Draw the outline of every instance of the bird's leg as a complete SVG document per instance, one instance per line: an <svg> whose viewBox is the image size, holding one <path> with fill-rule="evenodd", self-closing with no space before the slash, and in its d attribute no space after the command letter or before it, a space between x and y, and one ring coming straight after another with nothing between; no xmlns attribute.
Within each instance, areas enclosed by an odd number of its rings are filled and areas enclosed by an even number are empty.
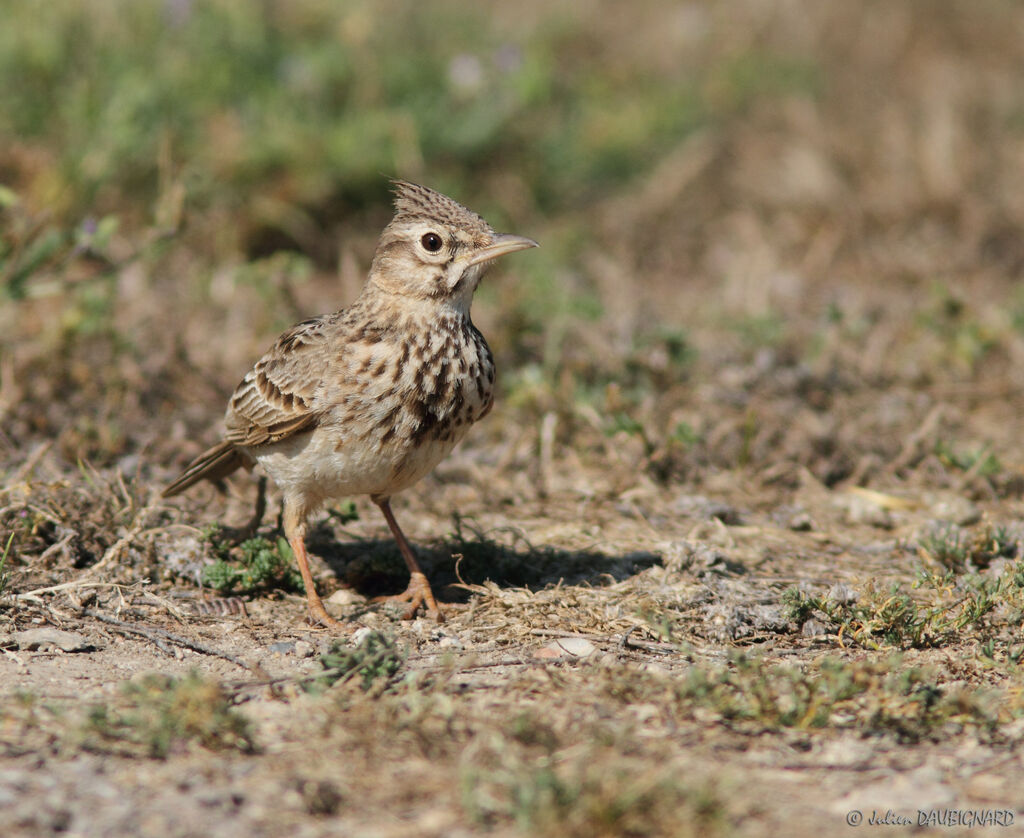
<svg viewBox="0 0 1024 838"><path fill-rule="evenodd" d="M217 534L218 540L232 545L236 545L254 537L258 530L266 511L266 492L267 480L265 476L260 476L258 483L258 489L255 507L253 515L249 521L241 527L219 526Z"/></svg>
<svg viewBox="0 0 1024 838"><path fill-rule="evenodd" d="M294 554L304 583L309 610L314 621L329 627L340 627L346 625L331 617L327 612L317 592L309 566L307 553L304 542L306 526L304 514L299 511L296 504L286 502L283 515L285 535Z"/></svg>
<svg viewBox="0 0 1024 838"><path fill-rule="evenodd" d="M402 617L411 620L420 606L425 605L428 616L442 623L444 618L437 604L428 581L418 564L407 540L399 526L390 507L389 498L380 499L373 497L374 502L378 505L387 522L410 572L410 581L406 591L401 594L385 597L379 597L374 601L409 602L410 606Z"/></svg>

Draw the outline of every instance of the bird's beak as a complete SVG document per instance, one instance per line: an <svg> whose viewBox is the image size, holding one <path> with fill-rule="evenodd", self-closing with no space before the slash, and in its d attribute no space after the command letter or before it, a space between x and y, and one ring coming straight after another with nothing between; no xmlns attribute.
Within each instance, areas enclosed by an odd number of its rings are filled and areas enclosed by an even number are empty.
<svg viewBox="0 0 1024 838"><path fill-rule="evenodd" d="M508 253L539 246L537 242L529 238L513 235L506 235L502 234L494 236L492 243L472 255L466 266L470 266L490 261Z"/></svg>

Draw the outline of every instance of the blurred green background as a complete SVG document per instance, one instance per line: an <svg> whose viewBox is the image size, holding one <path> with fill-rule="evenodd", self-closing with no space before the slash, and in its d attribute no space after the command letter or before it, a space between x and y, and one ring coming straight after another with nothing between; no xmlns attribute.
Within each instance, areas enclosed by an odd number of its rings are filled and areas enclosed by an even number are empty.
<svg viewBox="0 0 1024 838"><path fill-rule="evenodd" d="M381 198L381 172L428 176L443 189L482 194L488 210L556 213L598 199L651 167L686 135L764 92L815 92L818 74L812 63L751 49L712 67L693 66L685 48L709 23L699 5L647 4L646 17L664 15L677 43L651 44L652 54L627 47L617 62L613 44L601 43L610 12L624 28L615 37L631 41L631 13L607 4L565 6L528 3L517 9L449 2L244 2L240 0L78 3L62 0L45 4L5 1L0 39L0 128L28 198L65 216L115 212L140 220L174 222L169 191L178 186L191 211L228 210L251 224L268 224L283 236L294 224L292 246L314 246L303 238L303 224L319 225ZM506 196L484 192L488 178L512 177L518 190ZM604 12L597 23L587 20L587 11ZM34 165L17 153L38 155Z"/></svg>
<svg viewBox="0 0 1024 838"><path fill-rule="evenodd" d="M541 276L575 262L594 241L586 210L649 173L689 135L738 111L759 95L815 95L819 74L811 61L752 48L707 66L692 48L705 35L711 13L700 5L646 4L639 32L630 32L637 13L608 4L558 5L527 3L516 9L448 2L244 2L240 0L37 4L4 0L0 36L0 137L4 204L19 202L63 229L68 238L102 251L113 231L134 236L142 230L188 235L196 258L211 264L288 252L309 260L312 271L337 268L340 234L384 218L388 175L422 180L476 208L498 227L528 227L544 239L545 251L523 269ZM22 253L14 265L9 240L4 263L5 291L17 298L43 253ZM667 28L656 43L642 41L663 23ZM43 250L55 242L30 241Z"/></svg>

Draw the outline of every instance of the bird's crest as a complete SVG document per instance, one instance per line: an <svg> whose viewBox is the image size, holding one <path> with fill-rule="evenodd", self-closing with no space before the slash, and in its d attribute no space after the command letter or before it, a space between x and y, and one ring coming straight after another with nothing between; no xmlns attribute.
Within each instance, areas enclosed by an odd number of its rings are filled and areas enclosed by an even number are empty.
<svg viewBox="0 0 1024 838"><path fill-rule="evenodd" d="M469 231L485 233L493 233L487 222L477 214L450 198L432 189L403 180L395 179L392 183L395 195L394 204L396 212L395 221L409 221L421 219L436 221Z"/></svg>

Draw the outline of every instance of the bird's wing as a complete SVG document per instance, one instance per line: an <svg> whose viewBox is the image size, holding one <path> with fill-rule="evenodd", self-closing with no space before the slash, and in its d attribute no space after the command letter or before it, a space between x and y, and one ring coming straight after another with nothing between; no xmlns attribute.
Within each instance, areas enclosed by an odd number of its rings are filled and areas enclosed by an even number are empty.
<svg viewBox="0 0 1024 838"><path fill-rule="evenodd" d="M328 347L339 315L333 314L311 319L298 324L283 334L238 385L230 401L225 419L227 441L243 446L257 446L279 441L316 425L321 414L317 393L326 367L331 359Z"/></svg>

